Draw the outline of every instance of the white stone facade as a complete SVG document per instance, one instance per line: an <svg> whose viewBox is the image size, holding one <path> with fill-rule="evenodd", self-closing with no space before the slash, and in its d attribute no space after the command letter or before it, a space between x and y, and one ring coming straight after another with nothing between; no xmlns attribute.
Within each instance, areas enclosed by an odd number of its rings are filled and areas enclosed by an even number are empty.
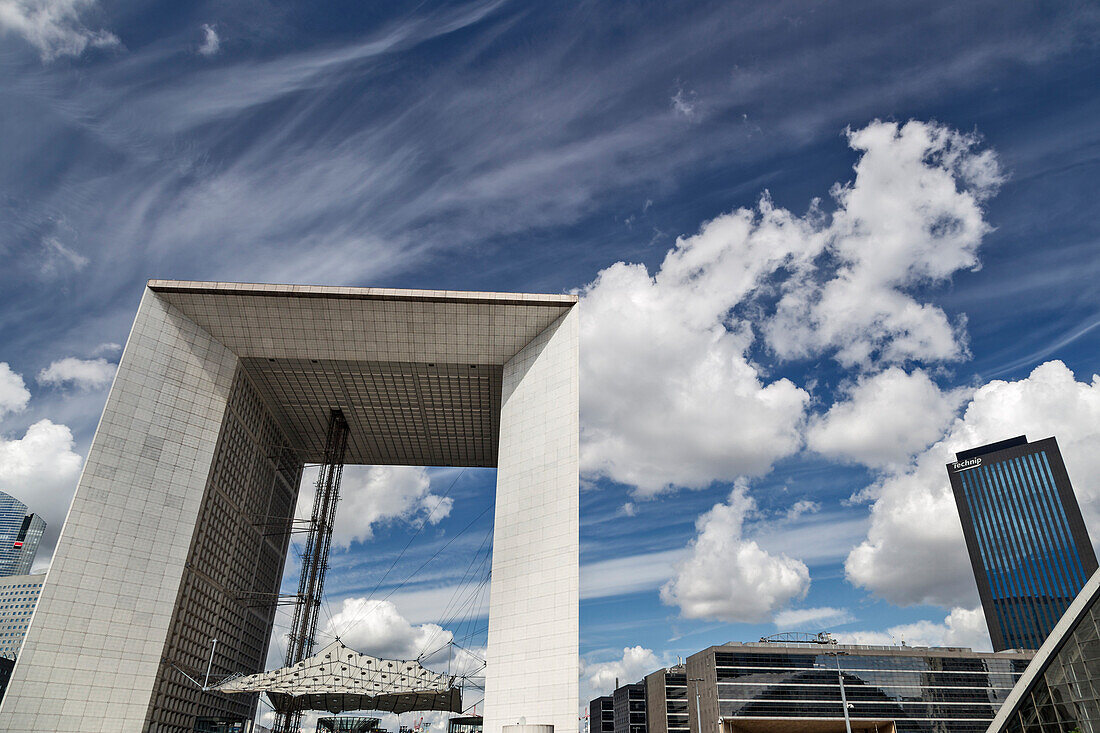
<svg viewBox="0 0 1100 733"><path fill-rule="evenodd" d="M194 669L195 651L208 641L198 637L193 588L210 588L209 614L241 606L236 592L200 569L223 556L232 564L233 534L255 531L240 518L259 490L255 471L270 471L270 457L257 456L247 478L216 479L216 457L232 450L225 437L236 383L256 392L264 407L254 420L271 421L302 461L312 460L330 408L344 409L352 431L350 462L499 466L487 674L486 733L523 718L532 724L553 724L559 733L576 731L578 611L578 430L576 297L152 281L145 292L0 714L0 730L70 733L186 733L196 717L224 709L186 685L179 668ZM229 659L215 659L225 673L261 671L229 668ZM265 641L271 627L246 632Z"/></svg>
<svg viewBox="0 0 1100 733"><path fill-rule="evenodd" d="M577 732L578 695L579 513L578 328L576 311L564 314L505 364L490 604L484 733L501 733L503 727L525 721L530 725L553 725L555 733Z"/></svg>

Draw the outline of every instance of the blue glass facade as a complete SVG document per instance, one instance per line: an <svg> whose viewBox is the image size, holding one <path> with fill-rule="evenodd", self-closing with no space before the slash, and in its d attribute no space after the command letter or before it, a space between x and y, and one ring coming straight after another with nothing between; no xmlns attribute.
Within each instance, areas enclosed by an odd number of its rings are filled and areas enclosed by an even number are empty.
<svg viewBox="0 0 1100 733"><path fill-rule="evenodd" d="M994 649L1038 649L1098 565L1056 442L1053 438L1031 443L1020 437L1004 448L1000 444L957 454L959 460L947 466Z"/></svg>
<svg viewBox="0 0 1100 733"><path fill-rule="evenodd" d="M8 494L0 492L0 577L29 574L42 535L46 525L39 515L27 513L27 508L24 504Z"/></svg>

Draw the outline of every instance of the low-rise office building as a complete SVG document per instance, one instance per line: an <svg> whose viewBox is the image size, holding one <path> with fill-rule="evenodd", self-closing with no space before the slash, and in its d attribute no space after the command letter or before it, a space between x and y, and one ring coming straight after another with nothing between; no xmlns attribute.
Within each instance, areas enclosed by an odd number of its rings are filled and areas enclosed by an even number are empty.
<svg viewBox="0 0 1100 733"><path fill-rule="evenodd" d="M646 708L646 691L644 682L639 682L618 687L613 693L613 733L647 733Z"/></svg>
<svg viewBox="0 0 1100 733"><path fill-rule="evenodd" d="M17 657L39 597L46 574L41 574L0 577L0 657L13 659Z"/></svg>
<svg viewBox="0 0 1100 733"><path fill-rule="evenodd" d="M615 728L614 715L614 698L610 695L594 698L589 705L589 733L614 733Z"/></svg>
<svg viewBox="0 0 1100 733"><path fill-rule="evenodd" d="M647 722L649 733L688 733L689 729L687 694L687 676L683 664L653 672L645 678L647 701Z"/></svg>
<svg viewBox="0 0 1100 733"><path fill-rule="evenodd" d="M980 733L986 730L1035 653L1030 651L988 653L962 648L943 648L847 645L827 643L758 642L716 645L687 658L686 664L659 671L646 677L648 733L770 733L774 731L804 731L808 733L844 733L846 707L852 731L954 733Z"/></svg>
<svg viewBox="0 0 1100 733"><path fill-rule="evenodd" d="M646 686L644 681L617 687L612 694L591 699L589 706L589 733L647 733Z"/></svg>

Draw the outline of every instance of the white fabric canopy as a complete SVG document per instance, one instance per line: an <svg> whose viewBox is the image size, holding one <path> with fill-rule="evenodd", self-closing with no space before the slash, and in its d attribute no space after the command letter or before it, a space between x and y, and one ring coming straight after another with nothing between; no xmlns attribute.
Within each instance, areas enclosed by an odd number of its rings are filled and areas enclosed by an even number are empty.
<svg viewBox="0 0 1100 733"><path fill-rule="evenodd" d="M325 710L335 713L353 710L379 710L397 713L420 710L461 712L461 696L452 677L426 669L417 661L387 660L359 653L336 641L314 655L290 667L227 680L213 688L228 693L265 692L278 712L302 710Z"/></svg>

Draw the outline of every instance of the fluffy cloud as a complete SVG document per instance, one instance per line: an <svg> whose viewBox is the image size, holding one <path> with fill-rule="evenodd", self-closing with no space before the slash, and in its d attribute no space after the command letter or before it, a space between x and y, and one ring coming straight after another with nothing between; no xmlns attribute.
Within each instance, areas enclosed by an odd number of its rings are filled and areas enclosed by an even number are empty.
<svg viewBox="0 0 1100 733"><path fill-rule="evenodd" d="M615 681L618 680L620 684L628 684L640 681L644 676L658 669L663 665L652 650L638 646L623 648L622 659L601 663L582 663L582 674L587 692L582 698L585 703L594 697L609 694L615 689Z"/></svg>
<svg viewBox="0 0 1100 733"><path fill-rule="evenodd" d="M905 463L914 453L927 447L941 437L969 390L942 391L921 369L908 373L896 366L871 377L861 376L848 393L845 400L834 404L825 415L811 421L806 434L808 447L824 455L876 467Z"/></svg>
<svg viewBox="0 0 1100 733"><path fill-rule="evenodd" d="M41 515L48 524L41 544L38 557L38 564L48 562L71 501L82 465L82 458L73 451L73 436L68 427L43 420L30 425L22 438L10 439L0 437L0 489L24 502L30 510Z"/></svg>
<svg viewBox="0 0 1100 733"><path fill-rule="evenodd" d="M103 30L92 31L81 22L82 13L97 6L95 0L0 0L0 28L18 34L37 49L45 62L64 55L78 56L88 47L108 48L119 45L119 39L113 34Z"/></svg>
<svg viewBox="0 0 1100 733"><path fill-rule="evenodd" d="M1056 436L1088 526L1100 527L1100 484L1087 479L1100 474L1100 453L1095 449L1100 439L1100 377L1093 375L1091 382L1079 382L1062 362L1051 361L1037 367L1028 377L1014 382L997 380L980 387L941 440L919 455L910 466L886 472L882 478L861 494L861 498L872 500L871 523L866 539L849 553L845 566L848 580L897 605L932 603L949 607L971 605L977 593L945 467L958 451L1025 433L1031 440Z"/></svg>
<svg viewBox="0 0 1100 733"><path fill-rule="evenodd" d="M30 394L21 375L14 372L6 362L0 362L0 418L6 414L19 412L26 408L30 398Z"/></svg>
<svg viewBox="0 0 1100 733"><path fill-rule="evenodd" d="M829 607L813 607L815 608L788 609L775 614L774 622L777 628L785 630L816 630L831 624L844 624L854 619L846 609Z"/></svg>
<svg viewBox="0 0 1100 733"><path fill-rule="evenodd" d="M843 643L886 645L905 643L912 646L944 646L967 647L979 651L991 651L991 644L984 616L980 607L971 609L955 607L941 624L926 620L891 627L885 631L860 631L838 632L833 635Z"/></svg>
<svg viewBox="0 0 1100 733"><path fill-rule="evenodd" d="M198 49L198 54L209 57L216 55L220 49L220 40L215 28L208 24L204 24L200 27L203 33L203 39L202 43Z"/></svg>
<svg viewBox="0 0 1100 733"><path fill-rule="evenodd" d="M346 466L342 478L340 503L333 532L333 546L347 548L354 542L361 542L371 539L375 525L398 520L428 522L435 525L450 514L453 504L453 499L441 497L430 492L430 479L424 467L392 466ZM305 473L296 511L298 517L308 517L311 513L317 469L313 467Z"/></svg>
<svg viewBox="0 0 1100 733"><path fill-rule="evenodd" d="M739 485L731 493L726 503L716 505L696 521L697 535L691 546L691 556L676 566L676 575L660 589L663 603L679 606L683 617L714 619L731 622L763 622L792 600L804 597L810 586L809 571L805 564L783 554L775 555L763 550L756 542L742 538L743 525L747 516L755 510L755 503Z"/></svg>
<svg viewBox="0 0 1100 733"><path fill-rule="evenodd" d="M384 600L370 600L363 598L350 598L344 600L339 608L328 621L324 630L328 636L339 636L345 644L359 652L385 658L411 660L427 654L428 659L449 654L448 646L453 637L452 633L433 623L414 625L404 618L392 602Z"/></svg>
<svg viewBox="0 0 1100 733"><path fill-rule="evenodd" d="M835 358L844 366L866 366L874 360L888 362L953 360L967 355L961 326L950 323L941 309L918 301L906 291L916 286L945 280L958 270L978 267L977 248L990 227L983 219L982 203L1002 182L998 164L991 151L976 152L977 138L938 125L910 120L906 125L877 122L847 134L850 146L863 154L855 166L855 182L834 187L832 195L838 207L824 233L826 260L800 268L780 286L783 294L774 317L765 328L769 344L781 358L804 357L835 349Z"/></svg>
<svg viewBox="0 0 1100 733"><path fill-rule="evenodd" d="M708 222L697 236L679 240L654 277L642 265L618 263L604 270L582 293L581 345L582 353L582 471L634 486L641 496L653 495L671 486L703 487L715 480L766 472L775 459L794 452L800 445L799 429L808 394L786 379L765 382L744 354L753 340L751 329L733 322L731 312L765 272L778 266L784 254L770 242L786 238L792 248L802 238L801 226L782 211L769 210L758 217L744 210Z"/></svg>
<svg viewBox="0 0 1100 733"><path fill-rule="evenodd" d="M100 389L110 386L117 368L116 364L109 363L105 358L87 359L80 359L73 357L67 357L53 362L39 372L36 378L38 384L58 386L69 384L82 389Z"/></svg>
<svg viewBox="0 0 1100 733"><path fill-rule="evenodd" d="M810 500L799 500L792 505L787 511L785 516L788 521L795 521L804 516L810 514L815 514L821 510L821 503Z"/></svg>
<svg viewBox="0 0 1100 733"><path fill-rule="evenodd" d="M748 356L758 335L783 360L830 354L843 365L869 369L910 361L932 362L962 358L967 352L960 323L952 324L942 310L916 299L910 291L977 265L976 250L989 227L982 218L982 203L1001 180L994 155L976 151L976 139L935 124L912 121L902 126L877 121L848 135L849 145L860 153L852 182L832 188L836 211L828 216L816 202L803 217L774 205L766 193L754 210L740 209L705 223L697 235L679 239L653 275L641 264L616 263L599 273L597 279L582 289L582 469L588 477L602 476L633 486L639 496L651 496L673 486L700 488L714 481L763 474L780 458L799 450L808 394L787 379L769 379Z"/></svg>

